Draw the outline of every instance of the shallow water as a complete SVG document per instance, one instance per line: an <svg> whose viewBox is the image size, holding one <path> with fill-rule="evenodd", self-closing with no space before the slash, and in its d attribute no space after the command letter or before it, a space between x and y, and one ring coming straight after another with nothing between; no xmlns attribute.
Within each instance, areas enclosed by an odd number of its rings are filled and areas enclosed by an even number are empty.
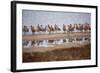
<svg viewBox="0 0 100 73"><path fill-rule="evenodd" d="M54 45L59 45L63 44L72 43L85 44L83 43L87 44L91 42L91 40L90 36L84 36L86 37L81 36L83 37L71 37L63 38L52 40L35 40L29 41L23 40L22 42L22 46L25 48L38 47L54 47Z"/></svg>

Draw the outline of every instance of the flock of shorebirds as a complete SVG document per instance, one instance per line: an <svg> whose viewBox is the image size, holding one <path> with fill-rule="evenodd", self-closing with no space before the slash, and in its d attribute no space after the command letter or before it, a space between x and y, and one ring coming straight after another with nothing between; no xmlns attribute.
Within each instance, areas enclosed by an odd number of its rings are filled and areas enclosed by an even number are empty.
<svg viewBox="0 0 100 73"><path fill-rule="evenodd" d="M91 30L91 25L87 23L83 24L71 24L67 25L63 24L62 26L56 25L58 24L50 25L51 24L43 25L39 25L41 24L36 25L32 26L34 25L28 26L24 25L23 27L23 31L24 35L31 32L31 34L40 34L47 33L48 34L53 33L57 33L70 32L90 32Z"/></svg>
<svg viewBox="0 0 100 73"><path fill-rule="evenodd" d="M57 24L53 25L48 24L46 25L39 25L41 24L36 25L32 26L34 25L29 26L25 26L24 24L23 29L24 36L31 32L31 35L40 34L48 33L47 34L57 33L72 32L91 32L91 25L87 23L85 24L71 24L67 25L63 24L62 26L58 26ZM74 43L78 42L76 43L89 42L90 42L91 38L90 40L90 37L71 37L67 38L64 38L52 40L48 39L49 40L41 40L43 39L39 40L33 40L29 41L23 40L22 45L23 43L23 47L35 47L33 46L40 47L48 47L51 43L51 45L55 45L60 44L67 43L71 42L70 43L76 42Z"/></svg>

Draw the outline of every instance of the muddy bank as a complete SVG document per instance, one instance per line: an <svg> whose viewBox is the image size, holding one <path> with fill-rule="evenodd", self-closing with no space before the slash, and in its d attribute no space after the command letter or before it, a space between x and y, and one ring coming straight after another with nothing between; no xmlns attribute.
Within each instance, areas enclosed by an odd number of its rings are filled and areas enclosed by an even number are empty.
<svg viewBox="0 0 100 73"><path fill-rule="evenodd" d="M89 44L79 47L74 47L66 48L56 49L51 51L41 52L33 52L29 53L27 52L28 53L23 52L23 61L24 63L31 62L42 62L53 61L57 61L72 60L81 60L90 59L91 57L91 44Z"/></svg>

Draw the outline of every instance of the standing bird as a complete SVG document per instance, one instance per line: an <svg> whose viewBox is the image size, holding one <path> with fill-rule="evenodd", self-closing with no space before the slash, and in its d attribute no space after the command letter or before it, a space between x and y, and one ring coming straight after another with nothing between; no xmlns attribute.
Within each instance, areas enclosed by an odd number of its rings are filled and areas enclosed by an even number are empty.
<svg viewBox="0 0 100 73"><path fill-rule="evenodd" d="M63 30L65 34L66 29L66 25L63 24Z"/></svg>
<svg viewBox="0 0 100 73"><path fill-rule="evenodd" d="M25 35L28 31L29 33L29 30L27 26L24 26L22 30L24 33Z"/></svg>

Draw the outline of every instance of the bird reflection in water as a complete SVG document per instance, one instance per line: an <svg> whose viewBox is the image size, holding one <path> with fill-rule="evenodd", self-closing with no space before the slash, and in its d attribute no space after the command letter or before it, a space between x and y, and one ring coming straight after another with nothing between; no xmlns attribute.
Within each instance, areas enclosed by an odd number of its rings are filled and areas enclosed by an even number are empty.
<svg viewBox="0 0 100 73"><path fill-rule="evenodd" d="M91 39L90 37L68 37L70 38L65 38L61 39L60 37L60 39L48 40L35 40L29 41L23 40L23 43L22 41L24 49L26 47L42 47L40 46L45 47L46 47L50 45L53 45L51 46L56 45L60 45L66 43L66 44L69 43L80 43L81 44L86 43L90 43Z"/></svg>

